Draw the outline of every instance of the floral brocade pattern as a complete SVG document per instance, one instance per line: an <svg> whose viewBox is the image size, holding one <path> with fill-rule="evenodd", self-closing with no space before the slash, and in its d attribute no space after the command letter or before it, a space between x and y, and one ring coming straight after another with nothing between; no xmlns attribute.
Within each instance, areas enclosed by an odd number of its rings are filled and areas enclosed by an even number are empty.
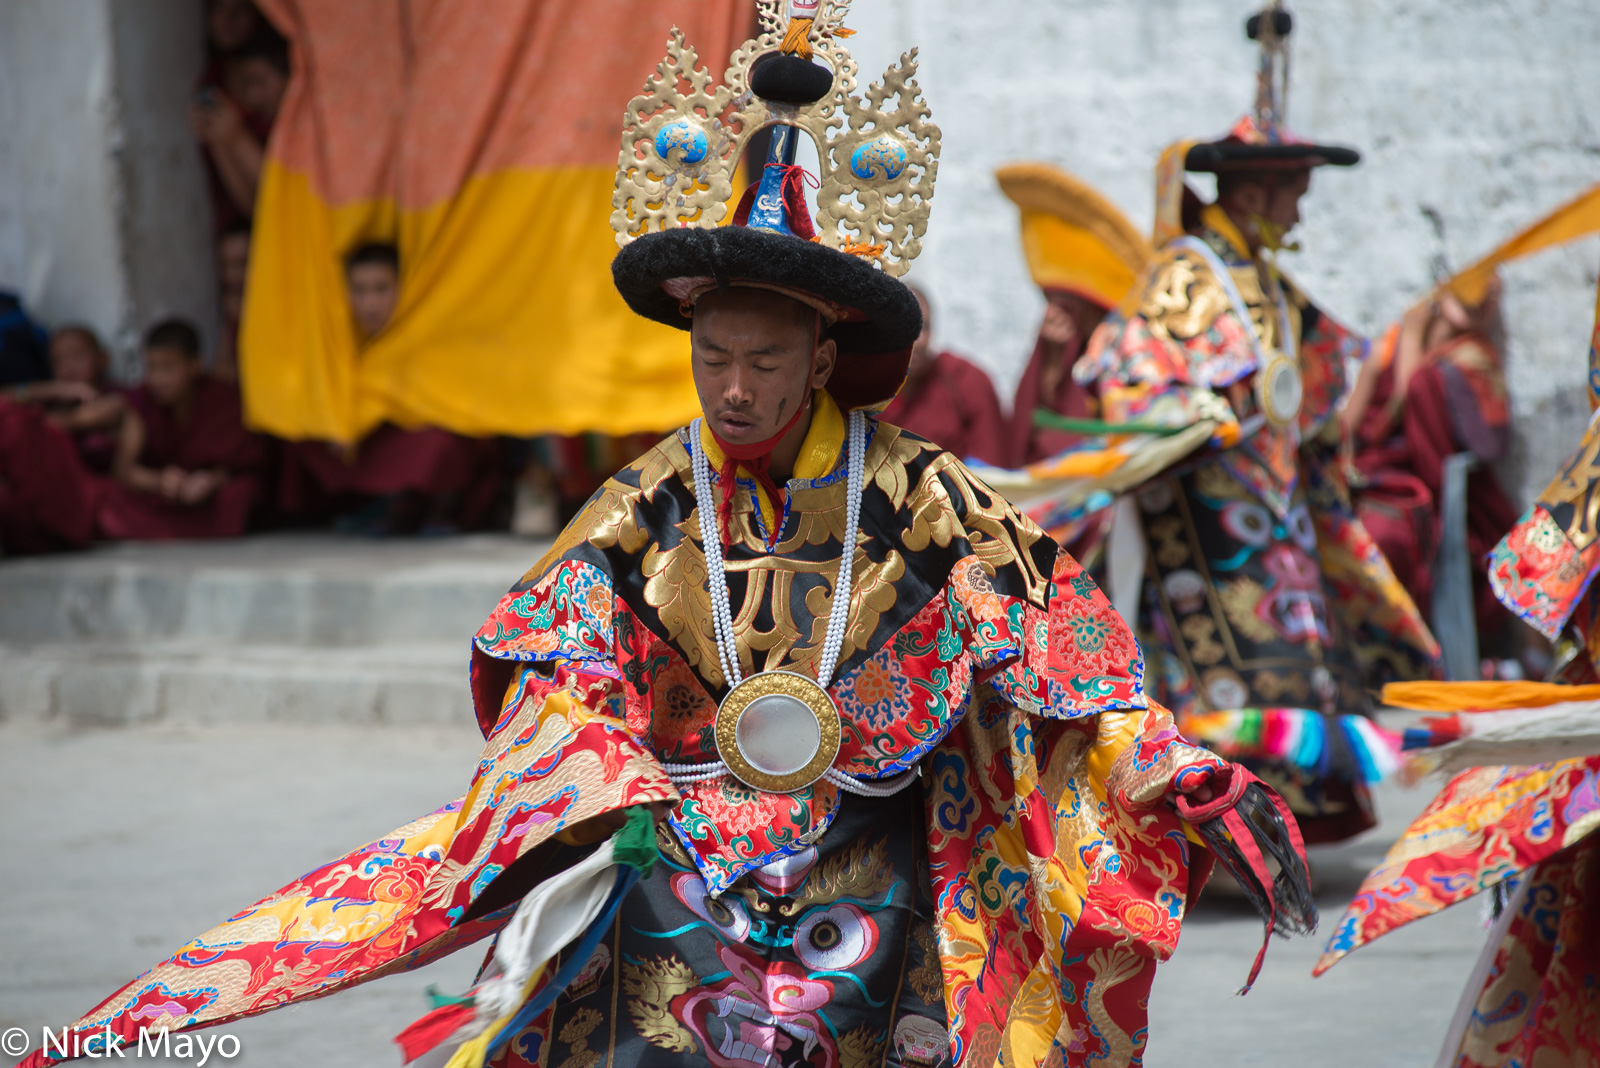
<svg viewBox="0 0 1600 1068"><path fill-rule="evenodd" d="M947 1026L832 1036L840 1066L880 1062L885 1049L921 1065L948 1056L957 1068L1053 1063L1139 1064L1146 1038L1146 1004L1156 962L1171 954L1183 914L1210 863L1164 796L1220 773L1223 760L1184 743L1142 691L1143 662L1133 638L1080 567L946 452L883 424L868 448L858 544L842 547L844 487L791 482L793 504L771 554L760 545L747 492L736 497L727 572L745 670L815 670L841 554L855 570L849 624L832 691L846 721L841 767L869 780L917 767L921 780L902 799L925 810L928 899L932 907L904 980L927 1007L942 995ZM424 963L498 930L568 827L633 805L669 803L675 879L705 891L676 898L717 918L758 873L788 872L814 847L843 857L875 840L846 828L822 840L848 809L830 782L793 795L760 795L726 779L673 788L661 763L710 757L712 717L727 688L716 656L686 450L674 436L618 475L501 603L476 637L470 683L486 744L465 797L442 810L301 878L208 933L101 1004L77 1028L133 1035L142 1026L182 1029L234 1020ZM656 960L631 962L647 1042L724 1042L710 1001L687 988L665 942ZM762 980L743 950L715 947L728 976L682 957L704 990L753 999ZM574 1012L552 1037L583 1063L596 1063L605 1040L595 1012ZM800 973L786 969L772 981L802 988Z"/></svg>
<svg viewBox="0 0 1600 1068"><path fill-rule="evenodd" d="M863 779L897 776L922 760L969 708L976 682L988 681L1011 701L1041 716L1077 718L1119 708L1142 708L1142 663L1137 644L1075 561L1063 554L1056 560L1049 611L997 592L976 554L958 560L945 586L890 640L829 688L843 719L841 752L834 766ZM642 624L619 598L599 595L608 585L592 565L568 559L531 586L508 596L479 632L478 649L512 661L538 660L540 667L524 672L523 701L555 684L584 686L587 700L616 709L634 741L667 762L696 764L717 759L714 736L717 703L677 649ZM744 874L811 845L826 830L839 803L839 788L826 780L788 795L763 794L729 777L685 784L673 824L713 892L722 892ZM601 634L617 635L615 648L602 653L594 640ZM567 642L552 645L549 635L566 636Z"/></svg>
<svg viewBox="0 0 1600 1068"><path fill-rule="evenodd" d="M1600 889L1600 838L1590 836L1577 846L1548 859L1526 874L1520 905L1485 949L1489 967L1481 990L1469 991L1470 1017L1452 1054L1452 1068L1511 1068L1600 1064L1600 914L1593 906Z"/></svg>
<svg viewBox="0 0 1600 1068"><path fill-rule="evenodd" d="M135 1045L140 1028L180 1030L219 1024L432 962L499 930L516 898L484 905L491 884L512 864L568 827L610 810L677 797L657 763L632 741L606 705L574 699L582 687L524 687L518 679L497 729L489 737L466 796L299 878L208 931L126 986L72 1026L76 1031L102 1035L107 1028ZM36 1050L28 1068L55 1062Z"/></svg>
<svg viewBox="0 0 1600 1068"><path fill-rule="evenodd" d="M1516 873L1525 871L1600 828L1600 756L1526 768L1488 767L1471 769L1454 777L1390 849L1383 863L1367 876L1336 927L1315 970L1319 975L1343 956L1395 928L1448 907L1484 891Z"/></svg>

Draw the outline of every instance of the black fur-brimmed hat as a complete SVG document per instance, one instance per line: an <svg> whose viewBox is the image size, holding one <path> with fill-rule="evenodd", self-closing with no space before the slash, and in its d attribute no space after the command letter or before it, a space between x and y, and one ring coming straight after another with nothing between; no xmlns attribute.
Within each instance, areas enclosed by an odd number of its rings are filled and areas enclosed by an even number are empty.
<svg viewBox="0 0 1600 1068"><path fill-rule="evenodd" d="M1315 143L1298 139L1280 128L1269 133L1264 131L1253 115L1239 121L1226 137L1215 141L1193 144L1184 159L1187 171L1219 173L1228 171L1272 169L1294 170L1329 165L1342 167L1355 165L1361 159L1359 151L1346 146Z"/></svg>
<svg viewBox="0 0 1600 1068"><path fill-rule="evenodd" d="M844 410L881 404L893 398L906 376L911 348L922 328L921 308L910 288L860 257L832 249L801 237L732 225L713 229L683 228L644 235L623 248L612 263L614 283L631 310L644 317L685 331L691 326L693 302L706 292L738 286L770 289L818 309L830 325L826 334L837 344L839 358L827 388Z"/></svg>
<svg viewBox="0 0 1600 1068"><path fill-rule="evenodd" d="M760 0L758 34L735 50L720 88L707 87L696 53L674 29L666 58L626 109L611 222L622 248L613 263L613 282L631 309L643 317L686 331L692 324L695 302L706 293L733 287L767 288L816 309L839 352L827 389L844 410L880 406L892 400L904 380L923 319L918 298L898 278L921 251L937 169L940 132L915 80L916 50L907 51L861 99L854 95L857 67L844 44L846 4L821 5L815 0ZM727 225L720 225L728 209L736 170L758 132L769 139L764 165ZM796 165L797 138L808 135L817 148L817 174ZM814 217L804 192L808 184L821 196Z"/></svg>

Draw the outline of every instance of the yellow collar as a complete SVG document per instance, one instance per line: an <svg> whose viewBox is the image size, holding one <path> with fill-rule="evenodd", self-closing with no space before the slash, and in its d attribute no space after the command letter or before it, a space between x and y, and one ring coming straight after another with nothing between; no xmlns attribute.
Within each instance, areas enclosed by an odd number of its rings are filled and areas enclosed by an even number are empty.
<svg viewBox="0 0 1600 1068"><path fill-rule="evenodd" d="M1226 211L1216 204L1209 204L1202 209L1201 220L1208 227L1223 237L1235 252L1247 259L1254 259L1242 234Z"/></svg>
<svg viewBox="0 0 1600 1068"><path fill-rule="evenodd" d="M833 471L840 459L845 440L846 426L843 414L827 390L814 390L811 422L796 459L793 478L803 480L821 479ZM701 445L713 470L719 470L725 458L708 427L701 423ZM774 505L757 485L755 495L766 529L772 529L776 513ZM723 492L732 492L732 487L725 487Z"/></svg>

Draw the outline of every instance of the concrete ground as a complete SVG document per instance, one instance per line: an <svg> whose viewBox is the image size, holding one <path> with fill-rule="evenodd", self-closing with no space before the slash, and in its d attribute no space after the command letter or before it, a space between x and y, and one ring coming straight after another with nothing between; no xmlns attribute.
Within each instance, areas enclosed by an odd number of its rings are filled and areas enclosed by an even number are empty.
<svg viewBox="0 0 1600 1068"><path fill-rule="evenodd" d="M18 1025L37 1043L39 1029L69 1022L194 934L298 874L447 800L463 790L479 744L471 729L270 726L76 731L13 723L0 729L0 1031ZM1196 1065L1429 1066L1484 935L1474 903L1403 929L1356 953L1320 980L1308 975L1322 939L1275 942L1254 992L1236 997L1261 936L1260 923L1242 904L1204 902L1187 925L1178 953L1158 974L1151 1004L1149 1068ZM239 1038L244 1052L227 1064L389 1066L399 1063L391 1036L424 1011L426 986L465 990L480 954L471 949L430 968L223 1029ZM1326 934L1361 877L1427 798L1427 791L1384 791L1384 827L1352 846L1315 851Z"/></svg>

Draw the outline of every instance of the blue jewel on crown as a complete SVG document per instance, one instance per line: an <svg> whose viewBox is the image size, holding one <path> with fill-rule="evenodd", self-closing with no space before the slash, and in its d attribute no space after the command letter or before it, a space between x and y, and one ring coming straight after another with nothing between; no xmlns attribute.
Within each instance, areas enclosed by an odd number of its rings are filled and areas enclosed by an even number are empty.
<svg viewBox="0 0 1600 1068"><path fill-rule="evenodd" d="M702 129L686 120L678 120L662 127L656 134L654 145L657 155L665 162L672 162L671 153L675 150L682 150L681 163L691 165L703 162L710 151L708 136Z"/></svg>

